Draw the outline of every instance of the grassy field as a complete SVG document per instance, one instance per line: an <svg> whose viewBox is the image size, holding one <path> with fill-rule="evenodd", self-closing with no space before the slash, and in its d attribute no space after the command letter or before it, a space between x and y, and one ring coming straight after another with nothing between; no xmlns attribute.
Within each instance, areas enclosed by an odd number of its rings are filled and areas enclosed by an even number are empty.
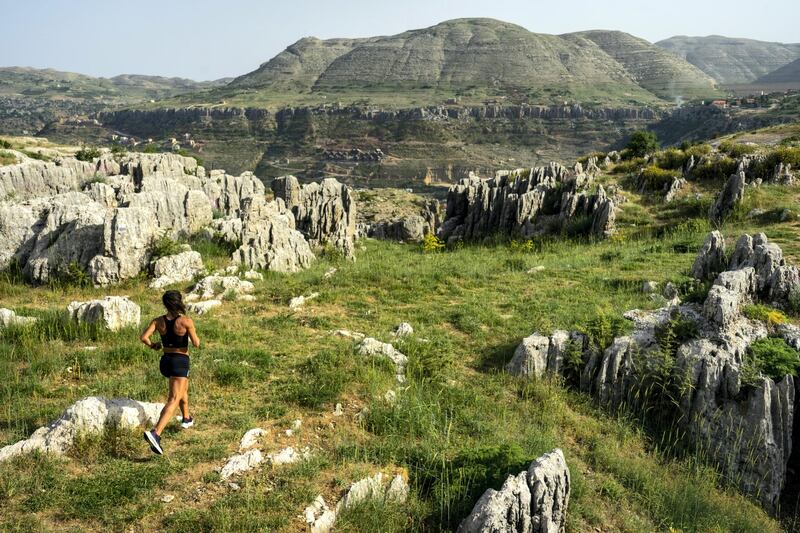
<svg viewBox="0 0 800 533"><path fill-rule="evenodd" d="M589 399L550 381L526 382L509 377L502 369L522 337L559 328L582 328L597 315L618 316L627 309L658 306L640 291L642 280L683 281L708 227L698 219L649 236L594 243L547 241L528 248L499 243L425 254L416 246L365 240L355 262L321 259L310 270L292 276L269 273L257 286L257 303L228 302L213 315L195 318L204 347L194 352L190 394L198 425L187 432L171 425L165 433L166 456L152 456L137 432L115 432L80 439L68 458L25 457L0 465L0 529L10 531L163 529L173 531L303 531L299 515L318 493L335 502L351 482L379 470L408 472L413 497L404 506L354 509L341 517L339 531L453 530L486 488L499 486L508 473L521 471L533 458L557 446L564 449L574 480L569 516L569 531L780 531L780 525L696 459L669 457L635 422L601 413ZM0 330L0 444L13 443L59 415L73 401L91 394L163 402L166 383L157 371L157 355L139 345L136 330L106 333L61 326L56 313L70 301L110 294L128 295L142 306L144 317L160 315L159 296L142 279L108 290L68 287L26 287L9 278L0 283L2 305L43 319L34 328ZM247 429L258 426L269 429L267 452L289 445L312 447L313 459L295 466L268 468L243 476L236 491L220 481L217 471ZM383 396L396 385L392 368L358 356L351 341L330 334L341 327L389 341L394 325L411 321L418 335L395 345L409 356L409 378L392 405ZM761 223L748 220L723 229L731 239L745 230L764 230L794 259L799 252L796 223ZM313 290L322 294L299 312L288 312L288 299ZM196 243L211 267L227 262L221 249ZM627 218L657 221L657 208L637 205ZM773 193L749 202L796 203L798 190L792 188L779 201ZM303 420L302 429L289 438L283 432L296 418ZM337 401L344 405L345 416L332 416ZM322 276L331 265L339 269L331 279ZM177 497L170 505L159 501L166 493Z"/></svg>

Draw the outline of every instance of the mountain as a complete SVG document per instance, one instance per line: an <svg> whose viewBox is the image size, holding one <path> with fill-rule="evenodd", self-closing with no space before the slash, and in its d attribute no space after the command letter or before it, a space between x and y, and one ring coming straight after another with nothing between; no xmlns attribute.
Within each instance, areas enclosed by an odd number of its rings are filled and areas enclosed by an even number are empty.
<svg viewBox="0 0 800 533"><path fill-rule="evenodd" d="M663 99L713 94L715 90L711 79L696 68L646 41L621 32L596 31L561 35L536 34L516 25L491 19L458 19L444 22L429 28L408 31L397 35L370 38L321 40L313 37L301 39L254 71L233 80L222 92L230 97L238 91L280 92L285 91L308 94L358 95L395 94L402 92L470 97L510 96L542 102L570 100L583 102L650 103Z"/></svg>
<svg viewBox="0 0 800 533"><path fill-rule="evenodd" d="M0 95L47 96L60 98L132 100L165 98L186 92L216 87L230 80L220 80L208 82L202 82L181 78L169 78L157 76L133 75L121 75L110 78L94 77L76 73L59 71L51 69L38 69L26 67L0 67Z"/></svg>
<svg viewBox="0 0 800 533"><path fill-rule="evenodd" d="M691 63L721 84L740 84L749 83L787 64L800 57L800 44L787 44L746 39L732 38L714 35L705 37L676 36L657 42L656 45Z"/></svg>
<svg viewBox="0 0 800 533"><path fill-rule="evenodd" d="M761 77L752 84L757 85L766 85L777 84L794 86L794 88L800 88L800 59L798 59L766 75Z"/></svg>

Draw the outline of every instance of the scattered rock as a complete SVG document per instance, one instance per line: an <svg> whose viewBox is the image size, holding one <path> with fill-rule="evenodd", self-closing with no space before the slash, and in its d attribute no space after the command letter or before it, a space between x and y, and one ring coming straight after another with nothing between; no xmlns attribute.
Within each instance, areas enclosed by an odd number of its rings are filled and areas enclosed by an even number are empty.
<svg viewBox="0 0 800 533"><path fill-rule="evenodd" d="M58 419L47 426L37 429L29 438L4 447L0 449L0 461L22 454L37 451L45 453L62 454L68 452L78 434L98 434L108 427L131 429L143 426L153 426L158 420L163 404L141 402L124 398L110 399L92 396L79 400L68 408Z"/></svg>
<svg viewBox="0 0 800 533"><path fill-rule="evenodd" d="M253 270L249 270L245 272L244 272L243 276L245 280L254 281L261 281L263 280L263 276L260 272Z"/></svg>
<svg viewBox="0 0 800 533"><path fill-rule="evenodd" d="M292 298L289 303L289 309L298 309L302 307L306 302L316 298L320 295L318 294L320 293L314 292L306 296L301 295L297 297Z"/></svg>
<svg viewBox="0 0 800 533"><path fill-rule="evenodd" d="M658 290L658 283L654 281L645 281L642 285L642 292L646 294L656 293Z"/></svg>
<svg viewBox="0 0 800 533"><path fill-rule="evenodd" d="M73 301L68 305L66 310L67 318L80 324L95 324L111 331L117 331L125 327L135 327L139 325L141 317L140 307L126 297L108 296L101 300L93 300L85 302Z"/></svg>
<svg viewBox="0 0 800 533"><path fill-rule="evenodd" d="M309 448L304 448L298 451L291 447L287 447L279 452L267 455L272 465L277 466L288 464L292 464L310 458L311 454Z"/></svg>
<svg viewBox="0 0 800 533"><path fill-rule="evenodd" d="M545 267L542 265L538 265L536 266L531 268L526 271L527 274L534 274L545 270Z"/></svg>
<svg viewBox="0 0 800 533"><path fill-rule="evenodd" d="M338 269L334 267L331 267L324 273L323 278L325 279L329 279L335 275L338 270Z"/></svg>
<svg viewBox="0 0 800 533"><path fill-rule="evenodd" d="M222 306L222 301L214 299L208 300L197 302L187 303L187 310L190 312L200 316L208 313L215 308Z"/></svg>
<svg viewBox="0 0 800 533"><path fill-rule="evenodd" d="M343 329L333 331L334 335L346 338L350 338L359 341L364 340L365 336L363 333L353 332L349 330Z"/></svg>
<svg viewBox="0 0 800 533"><path fill-rule="evenodd" d="M334 416L343 416L344 414L343 408L341 403L336 403L335 407L333 412Z"/></svg>
<svg viewBox="0 0 800 533"><path fill-rule="evenodd" d="M366 337L360 343L358 349L359 354L363 356L383 358L387 358L394 363L396 368L398 381L403 382L404 380L405 367L408 361L406 356L397 350L390 344L382 342L370 337Z"/></svg>
<svg viewBox="0 0 800 533"><path fill-rule="evenodd" d="M38 321L38 318L34 317L19 316L12 310L5 308L0 308L0 327L19 326L28 326Z"/></svg>
<svg viewBox="0 0 800 533"><path fill-rule="evenodd" d="M399 338L409 336L414 334L413 328L408 322L403 322L396 327L394 331L394 336Z"/></svg>
<svg viewBox="0 0 800 533"><path fill-rule="evenodd" d="M211 299L216 297L235 298L241 295L253 293L255 288L251 282L243 280L235 276L221 276L215 274L202 279L196 284L187 298L188 301L199 299L204 300Z"/></svg>
<svg viewBox="0 0 800 533"><path fill-rule="evenodd" d="M223 481L231 477L248 471L256 467L263 462L264 458L260 450L256 449L252 449L241 454L237 454L229 458L221 470L220 475Z"/></svg>
<svg viewBox="0 0 800 533"><path fill-rule="evenodd" d="M160 501L163 503L168 503L172 502L175 498L175 496L173 495L167 494L162 497Z"/></svg>
<svg viewBox="0 0 800 533"><path fill-rule="evenodd" d="M239 448L240 452L254 446L258 443L260 438L268 434L267 430L260 428L254 428L247 431L244 435L240 441Z"/></svg>

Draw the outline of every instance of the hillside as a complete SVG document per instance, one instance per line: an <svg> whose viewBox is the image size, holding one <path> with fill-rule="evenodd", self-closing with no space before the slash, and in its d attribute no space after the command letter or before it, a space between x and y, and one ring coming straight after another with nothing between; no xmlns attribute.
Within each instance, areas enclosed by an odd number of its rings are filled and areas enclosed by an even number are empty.
<svg viewBox="0 0 800 533"><path fill-rule="evenodd" d="M755 81L754 84L781 84L793 86L796 88L800 88L800 59L798 59L776 70L771 72Z"/></svg>
<svg viewBox="0 0 800 533"><path fill-rule="evenodd" d="M751 82L783 66L800 57L800 44L788 44L718 36L697 37L675 36L655 43L655 44L684 59L701 70L721 84L741 84Z"/></svg>
<svg viewBox="0 0 800 533"><path fill-rule="evenodd" d="M559 36L533 33L517 25L490 19L459 19L443 22L429 28L409 31L393 36L352 39L321 40L313 38L303 38L254 71L233 80L219 95L241 101L243 91L252 99L252 91L268 94L288 90L301 94L344 98L416 93L433 104L446 96L476 99L501 96L525 101L550 102L569 100L590 103L655 103L658 99L714 94L713 82L694 67L674 58L648 42L623 33L599 31Z"/></svg>

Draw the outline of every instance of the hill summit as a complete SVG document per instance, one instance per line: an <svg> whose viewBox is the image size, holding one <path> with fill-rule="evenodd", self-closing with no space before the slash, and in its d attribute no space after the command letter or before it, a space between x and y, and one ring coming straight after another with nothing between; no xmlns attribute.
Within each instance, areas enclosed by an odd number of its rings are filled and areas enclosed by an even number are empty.
<svg viewBox="0 0 800 533"><path fill-rule="evenodd" d="M494 96L514 96L542 101L570 100L583 102L652 103L662 100L714 94L714 81L689 63L644 40L622 32L594 31L561 35L537 34L517 25L490 19L455 19L427 28L408 31L397 35L355 39L331 39L303 38L255 70L232 81L225 91L289 91L297 93L370 94L400 91L469 97Z"/></svg>

